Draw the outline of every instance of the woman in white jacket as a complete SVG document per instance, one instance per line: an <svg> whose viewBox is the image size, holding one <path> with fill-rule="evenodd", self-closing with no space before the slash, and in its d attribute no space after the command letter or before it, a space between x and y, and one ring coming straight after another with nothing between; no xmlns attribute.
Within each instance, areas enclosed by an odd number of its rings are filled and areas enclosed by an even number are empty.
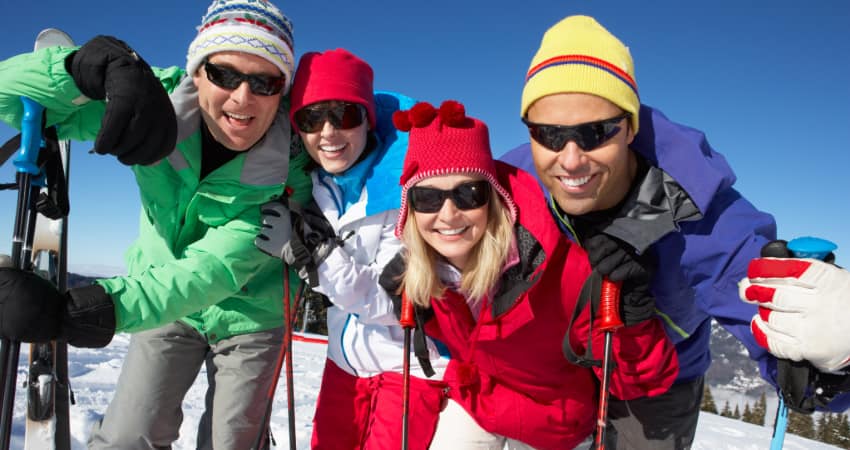
<svg viewBox="0 0 850 450"><path fill-rule="evenodd" d="M392 300L378 282L382 269L400 250L401 244L394 234L400 199L399 179L407 146L407 136L397 132L392 124L392 112L412 107L414 100L397 94L373 91L373 71L367 63L343 48L319 53L307 53L300 59L292 87L290 117L307 151L315 163L311 171L315 204L332 229L331 238L323 242L309 244L318 284L314 290L327 296L333 305L328 308L328 355L315 415L312 442L313 449L399 449L401 444L403 335ZM429 379L416 358L411 358L411 397L409 417L409 449L427 449L444 399L442 373L448 361L434 341L427 341L428 359L436 374ZM315 228L316 215L305 211L305 223ZM279 248L263 248L270 253L282 255ZM276 233L267 226L266 234Z"/></svg>

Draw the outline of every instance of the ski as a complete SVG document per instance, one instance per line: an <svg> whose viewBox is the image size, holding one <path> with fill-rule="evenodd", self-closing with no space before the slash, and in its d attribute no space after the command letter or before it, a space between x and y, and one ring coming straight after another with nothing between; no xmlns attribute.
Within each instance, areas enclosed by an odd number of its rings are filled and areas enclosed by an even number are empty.
<svg viewBox="0 0 850 450"><path fill-rule="evenodd" d="M42 131L43 108L28 99L23 99L25 112L20 143L20 153L14 161L17 171L18 203L13 240L12 254L4 264L38 273L64 291L67 286L67 197L70 141L57 142L54 129ZM26 392L26 422L23 448L30 450L70 450L69 393L67 362L67 345L63 342L30 345L29 361L23 386ZM3 408L0 420L0 449L10 448L20 343L3 339L0 348L2 363ZM34 50L57 46L72 46L73 42L67 34L57 29L46 29L36 37Z"/></svg>
<svg viewBox="0 0 850 450"><path fill-rule="evenodd" d="M67 344L63 342L53 342L46 344L31 344L27 380L27 409L24 450L70 450L69 396L70 392L68 377ZM34 269L63 291L67 289L67 235L68 223L66 214L56 220L38 213L32 250ZM41 31L35 41L34 50L57 46L69 47L75 44L65 32L52 28ZM67 194L70 163L70 141L63 140L58 142L61 169L64 174L64 188Z"/></svg>

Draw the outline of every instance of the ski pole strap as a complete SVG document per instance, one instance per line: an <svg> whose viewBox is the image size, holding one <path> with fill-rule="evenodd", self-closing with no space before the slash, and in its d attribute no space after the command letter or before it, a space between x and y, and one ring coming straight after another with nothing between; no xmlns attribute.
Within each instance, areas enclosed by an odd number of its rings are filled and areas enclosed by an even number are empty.
<svg viewBox="0 0 850 450"><path fill-rule="evenodd" d="M570 362L586 368L597 367L602 367L602 361L593 357L592 345L593 323L596 316L601 294L602 280L602 276L594 269L586 280L583 286L573 310L562 345L562 350L566 359ZM570 341L571 331L573 325L588 303L590 304L590 311L587 348L584 355L577 355L573 349ZM615 367L612 360L612 369Z"/></svg>
<svg viewBox="0 0 850 450"><path fill-rule="evenodd" d="M414 317L416 324L413 335L413 341L414 353L417 358L424 373L429 378L433 376L435 372L430 362L429 352L427 346L426 337L424 331L424 322L427 320L422 317L434 314L432 309L424 310L418 306L414 306Z"/></svg>
<svg viewBox="0 0 850 450"><path fill-rule="evenodd" d="M36 208L41 214L51 219L56 220L67 216L69 212L69 199L66 178L64 170L55 126L44 129L43 140L44 145L39 153L39 166L42 167L42 172L45 176L46 192L40 192L36 202Z"/></svg>
<svg viewBox="0 0 850 450"><path fill-rule="evenodd" d="M780 358L777 362L777 382L780 392L780 396L784 397L785 403L790 410L805 414L810 414L818 408L825 408L839 394L850 391L850 376L846 373L822 373L807 361L798 362Z"/></svg>
<svg viewBox="0 0 850 450"><path fill-rule="evenodd" d="M11 138L3 144L0 148L0 166L2 166L20 147L22 139L21 138L21 134L19 133Z"/></svg>
<svg viewBox="0 0 850 450"><path fill-rule="evenodd" d="M36 209L43 215L54 220L67 217L69 210L69 200L66 180L61 157L57 135L55 127L50 127L43 130L43 137L37 159L36 166L41 174L45 175L46 192L41 192L36 200ZM21 133L10 139L0 147L0 167L20 148L22 140ZM0 185L0 190L9 190L17 188L17 183L5 183Z"/></svg>

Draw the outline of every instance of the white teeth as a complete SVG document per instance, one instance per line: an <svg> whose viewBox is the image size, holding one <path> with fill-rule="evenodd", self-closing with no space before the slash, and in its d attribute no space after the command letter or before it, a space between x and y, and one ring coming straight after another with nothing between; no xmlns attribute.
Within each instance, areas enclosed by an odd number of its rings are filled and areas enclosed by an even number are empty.
<svg viewBox="0 0 850 450"><path fill-rule="evenodd" d="M578 178L558 177L562 183L570 187L578 187L583 185L587 183L591 178L591 176L586 176Z"/></svg>
<svg viewBox="0 0 850 450"><path fill-rule="evenodd" d="M243 120L248 120L252 117L249 115L245 115L225 112L225 116L226 115L231 118L236 120L240 120L245 121Z"/></svg>
<svg viewBox="0 0 850 450"><path fill-rule="evenodd" d="M329 145L320 145L320 150L326 152L330 152L332 153L337 152L345 148L346 144L341 144L343 145L337 145L333 146Z"/></svg>
<svg viewBox="0 0 850 450"><path fill-rule="evenodd" d="M468 227L463 227L461 228L445 230L436 230L439 234L449 236L457 235L463 233L467 228Z"/></svg>

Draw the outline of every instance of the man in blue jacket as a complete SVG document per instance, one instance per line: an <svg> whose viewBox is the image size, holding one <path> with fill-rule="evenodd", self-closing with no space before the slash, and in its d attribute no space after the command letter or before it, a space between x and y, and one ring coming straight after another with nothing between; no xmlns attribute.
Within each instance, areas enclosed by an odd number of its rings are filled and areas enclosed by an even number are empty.
<svg viewBox="0 0 850 450"><path fill-rule="evenodd" d="M759 211L732 187L736 177L722 156L710 147L701 132L673 123L656 110L640 105L631 56L626 46L589 16L567 17L547 31L530 66L523 91L521 114L532 141L508 153L503 159L522 167L531 155L538 176L551 195L550 209L566 234L585 248L595 272L621 283L622 319L627 325L657 315L663 319L668 335L677 348L679 371L676 383L664 395L627 401L610 398L605 448L689 449L696 430L705 373L711 362L709 343L712 317L744 343L766 379L775 381L775 360L754 341L748 325L757 308L739 301L737 282L746 275L747 263L758 254L764 244L775 238L776 224L770 215Z"/></svg>

